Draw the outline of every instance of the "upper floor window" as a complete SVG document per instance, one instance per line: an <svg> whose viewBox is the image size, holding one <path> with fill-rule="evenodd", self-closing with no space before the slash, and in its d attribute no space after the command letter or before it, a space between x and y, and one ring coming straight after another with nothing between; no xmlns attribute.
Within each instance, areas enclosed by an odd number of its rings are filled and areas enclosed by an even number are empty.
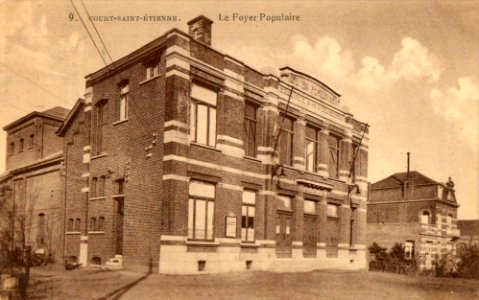
<svg viewBox="0 0 479 300"><path fill-rule="evenodd" d="M428 211L424 211L421 215L420 217L421 219L421 224L425 224L426 225L430 224L431 219L430 217L430 213Z"/></svg>
<svg viewBox="0 0 479 300"><path fill-rule="evenodd" d="M352 164L354 159L354 167L352 168L352 172L351 176L353 177L357 176L361 176L361 166L362 160L360 148L359 144L354 144L352 145L351 164Z"/></svg>
<svg viewBox="0 0 479 300"><path fill-rule="evenodd" d="M280 118L280 125L281 131L279 139L279 160L280 164L289 165L293 165L293 139L294 133L293 129L294 121L290 118L283 115Z"/></svg>
<svg viewBox="0 0 479 300"><path fill-rule="evenodd" d="M74 222L73 218L70 218L68 221L67 231L70 232L72 232L74 228L73 225L74 227Z"/></svg>
<svg viewBox="0 0 479 300"><path fill-rule="evenodd" d="M292 197L284 195L279 195L278 198L281 201L279 201L277 209L282 210L286 210L291 211L293 210L292 201L293 203Z"/></svg>
<svg viewBox="0 0 479 300"><path fill-rule="evenodd" d="M34 144L34 134L30 134L29 139L28 148L33 148Z"/></svg>
<svg viewBox="0 0 479 300"><path fill-rule="evenodd" d="M98 178L97 177L93 177L91 181L91 189L90 194L91 198L93 198L97 197L98 180Z"/></svg>
<svg viewBox="0 0 479 300"><path fill-rule="evenodd" d="M244 143L245 155L247 156L256 157L256 138L257 116L257 106L250 102L245 102L244 117L244 134L245 132Z"/></svg>
<svg viewBox="0 0 479 300"><path fill-rule="evenodd" d="M104 217L99 217L98 219L97 230L100 231L104 231Z"/></svg>
<svg viewBox="0 0 479 300"><path fill-rule="evenodd" d="M23 152L24 148L24 140L22 137L19 141L19 147L18 152Z"/></svg>
<svg viewBox="0 0 479 300"><path fill-rule="evenodd" d="M316 206L316 202L311 200L304 200L304 207L303 207L305 215L306 214L316 214L317 212Z"/></svg>
<svg viewBox="0 0 479 300"><path fill-rule="evenodd" d="M81 221L80 218L76 218L75 221L75 225L74 230L77 232L81 231L80 230L81 225Z"/></svg>
<svg viewBox="0 0 479 300"><path fill-rule="evenodd" d="M8 150L8 154L11 155L15 154L14 153L15 148L15 144L14 142L10 142Z"/></svg>
<svg viewBox="0 0 479 300"><path fill-rule="evenodd" d="M251 190L244 190L242 197L242 206L241 237L241 241L252 242L255 240L254 224L255 216L256 192Z"/></svg>
<svg viewBox="0 0 479 300"><path fill-rule="evenodd" d="M328 136L329 156L328 164L329 170L329 177L336 178L340 177L339 176L339 169L340 163L339 159L340 155L340 148L339 146L340 138L336 136L332 135Z"/></svg>
<svg viewBox="0 0 479 300"><path fill-rule="evenodd" d="M98 186L97 197L104 197L105 195L105 189L106 177L104 176L100 176L98 180Z"/></svg>
<svg viewBox="0 0 479 300"><path fill-rule="evenodd" d="M128 112L129 84L127 83L123 83L125 84L120 85L120 91L119 110L119 119L120 121L129 119L128 118Z"/></svg>
<svg viewBox="0 0 479 300"><path fill-rule="evenodd" d="M214 147L216 146L216 116L217 94L216 92L199 85L193 84L191 92L190 117L190 136L192 141Z"/></svg>
<svg viewBox="0 0 479 300"><path fill-rule="evenodd" d="M156 77L160 75L160 61L154 61L156 62L152 62L145 65L146 76L146 80Z"/></svg>
<svg viewBox="0 0 479 300"><path fill-rule="evenodd" d="M317 166L319 158L318 143L319 145L319 130L315 128L310 126L306 126L305 133L306 138L305 145L306 170L310 172L317 172Z"/></svg>
<svg viewBox="0 0 479 300"><path fill-rule="evenodd" d="M93 216L90 220L90 231L96 231L97 227L97 224L95 216L94 218Z"/></svg>
<svg viewBox="0 0 479 300"><path fill-rule="evenodd" d="M328 204L327 207L327 216L330 217L339 217L339 206L334 204Z"/></svg>
<svg viewBox="0 0 479 300"><path fill-rule="evenodd" d="M214 221L215 191L215 185L210 183L199 181L191 181L189 185L188 223L188 238L198 240L212 240L213 238Z"/></svg>
<svg viewBox="0 0 479 300"><path fill-rule="evenodd" d="M100 101L96 106L96 116L95 129L96 137L95 141L96 149L96 153L97 155L102 153L105 149L103 141L104 131L105 128L107 124L106 119L107 101Z"/></svg>

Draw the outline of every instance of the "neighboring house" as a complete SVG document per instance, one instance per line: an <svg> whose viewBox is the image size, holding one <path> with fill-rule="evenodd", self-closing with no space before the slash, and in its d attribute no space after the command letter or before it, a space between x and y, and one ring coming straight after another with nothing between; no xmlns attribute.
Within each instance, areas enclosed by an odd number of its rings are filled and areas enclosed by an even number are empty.
<svg viewBox="0 0 479 300"><path fill-rule="evenodd" d="M318 80L288 67L281 68L281 77L262 74L234 58L211 48L211 21L201 15L189 22L189 34L173 29L125 57L86 77L86 95L73 108L59 132L64 139L66 186L66 240L65 255L86 265L101 265L158 271L162 273L209 273L254 270L288 271L327 268L365 269L368 136L367 126L339 107L340 95ZM276 143L280 127L283 131Z"/></svg>
<svg viewBox="0 0 479 300"><path fill-rule="evenodd" d="M457 211L458 205L455 196L454 183L450 180L445 184L433 180L416 171L396 173L371 185L368 206L368 246L375 242L382 247L390 248L396 243L403 245L408 259L419 255L422 267L431 268L435 260L447 254L455 254L456 248L456 242L459 237L459 231L457 227Z"/></svg>
<svg viewBox="0 0 479 300"><path fill-rule="evenodd" d="M457 248L458 254L461 254L464 249L468 247L475 247L478 252L479 250L479 220L457 220L457 226L460 231L460 237L457 243Z"/></svg>
<svg viewBox="0 0 479 300"><path fill-rule="evenodd" d="M63 158L62 150L63 140L55 134L63 122L69 110L61 107L55 107L42 112L33 112L3 127L7 134L7 144L6 171L0 177L0 201L4 201L2 216L2 228L9 230L15 226L14 236L16 245L23 243L31 247L37 253L53 254L60 262L63 254L63 187L61 169ZM14 214L13 221L10 214Z"/></svg>

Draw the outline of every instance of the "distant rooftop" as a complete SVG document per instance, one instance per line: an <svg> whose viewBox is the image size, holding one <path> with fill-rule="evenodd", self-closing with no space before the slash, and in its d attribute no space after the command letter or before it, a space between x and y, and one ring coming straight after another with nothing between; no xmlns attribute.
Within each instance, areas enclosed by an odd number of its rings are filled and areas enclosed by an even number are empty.
<svg viewBox="0 0 479 300"><path fill-rule="evenodd" d="M41 112L35 111L32 112L12 122L3 127L3 130L8 130L31 119L32 118L37 116L56 119L56 120L63 121L69 113L69 109L63 107L57 106L54 107Z"/></svg>
<svg viewBox="0 0 479 300"><path fill-rule="evenodd" d="M402 187L405 180L408 179L408 172L402 172L400 173L396 173L371 185L371 188L374 189L391 188ZM412 180L413 185L439 184L442 184L416 171L409 171L409 179Z"/></svg>
<svg viewBox="0 0 479 300"><path fill-rule="evenodd" d="M477 220L458 220L457 222L457 226L458 228L461 232L461 236L475 236L479 235L479 219L475 219Z"/></svg>
<svg viewBox="0 0 479 300"><path fill-rule="evenodd" d="M66 108L59 106L55 106L55 107L48 109L42 112L44 114L52 116L57 117L64 119L68 114L70 110Z"/></svg>

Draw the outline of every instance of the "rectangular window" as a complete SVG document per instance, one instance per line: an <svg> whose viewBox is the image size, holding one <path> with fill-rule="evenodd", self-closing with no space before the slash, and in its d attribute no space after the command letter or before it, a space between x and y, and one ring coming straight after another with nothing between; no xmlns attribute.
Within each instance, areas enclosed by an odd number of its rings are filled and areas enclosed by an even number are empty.
<svg viewBox="0 0 479 300"><path fill-rule="evenodd" d="M90 231L96 231L97 227L95 226L97 226L96 219L95 217L94 217L90 219Z"/></svg>
<svg viewBox="0 0 479 300"><path fill-rule="evenodd" d="M413 258L414 256L414 241L406 241L405 244L404 250L405 254L405 258L409 260Z"/></svg>
<svg viewBox="0 0 479 300"><path fill-rule="evenodd" d="M13 155L14 154L15 144L14 142L10 142L9 146L8 150L9 148L8 153L9 155Z"/></svg>
<svg viewBox="0 0 479 300"><path fill-rule="evenodd" d="M307 214L316 214L316 202L314 201L308 200L304 200L304 213Z"/></svg>
<svg viewBox="0 0 479 300"><path fill-rule="evenodd" d="M91 198L93 198L97 197L98 193L97 194L98 183L98 179L97 177L93 177L91 181L92 181L90 195Z"/></svg>
<svg viewBox="0 0 479 300"><path fill-rule="evenodd" d="M338 178L339 176L339 154L340 150L339 145L340 138L336 136L332 135L330 135L329 137L328 135L329 156L328 167L329 165L329 177L334 178Z"/></svg>
<svg viewBox="0 0 479 300"><path fill-rule="evenodd" d="M97 230L100 231L104 231L104 217L99 217L98 222Z"/></svg>
<svg viewBox="0 0 479 300"><path fill-rule="evenodd" d="M74 230L77 232L81 231L80 230L81 222L80 223L80 218L76 218L75 222L75 226Z"/></svg>
<svg viewBox="0 0 479 300"><path fill-rule="evenodd" d="M319 145L319 130L315 128L310 126L306 126L305 133L306 138L305 143L306 170L310 172L317 172L317 166L319 158L318 143Z"/></svg>
<svg viewBox="0 0 479 300"><path fill-rule="evenodd" d="M289 165L291 166L293 163L293 134L294 136L293 128L294 120L283 115L280 115L280 125L281 131L279 139L279 160L280 164Z"/></svg>
<svg viewBox="0 0 479 300"><path fill-rule="evenodd" d="M38 227L37 236L37 240L40 245L43 245L45 241L45 215L44 213L40 213L38 216Z"/></svg>
<svg viewBox="0 0 479 300"><path fill-rule="evenodd" d="M278 198L280 200L277 209L282 210L286 210L291 211L292 209L292 197L289 196L279 195Z"/></svg>
<svg viewBox="0 0 479 300"><path fill-rule="evenodd" d="M339 206L337 205L332 204L328 204L327 207L327 216L330 217L339 217Z"/></svg>
<svg viewBox="0 0 479 300"><path fill-rule="evenodd" d="M256 138L257 110L257 106L249 102L245 102L244 117L244 143L245 155L247 156L256 157Z"/></svg>
<svg viewBox="0 0 479 300"><path fill-rule="evenodd" d="M105 176L101 176L99 179L98 184L98 188L97 197L104 197L105 195L105 184L106 178Z"/></svg>
<svg viewBox="0 0 479 300"><path fill-rule="evenodd" d="M145 68L146 76L146 80L156 77L160 75L160 61L158 61L151 63L147 64Z"/></svg>
<svg viewBox="0 0 479 300"><path fill-rule="evenodd" d="M192 141L214 147L216 146L216 116L217 94L215 91L206 88L193 83L191 93L190 116L190 137Z"/></svg>
<svg viewBox="0 0 479 300"><path fill-rule="evenodd" d="M353 178L356 176L361 176L361 166L362 160L360 148L358 144L353 144L352 146L351 163L352 163L354 159L354 167L352 170L352 174L351 174Z"/></svg>
<svg viewBox="0 0 479 300"><path fill-rule="evenodd" d="M67 231L70 232L72 232L74 228L73 225L74 227L74 221L71 217L68 221Z"/></svg>
<svg viewBox="0 0 479 300"><path fill-rule="evenodd" d="M29 150L31 148L33 148L34 144L34 134L31 134L29 137L29 141L28 146Z"/></svg>
<svg viewBox="0 0 479 300"><path fill-rule="evenodd" d="M96 142L96 155L100 154L105 150L104 147L103 143L104 129L106 125L106 113L107 105L106 101L101 101L101 102L97 104L96 109Z"/></svg>
<svg viewBox="0 0 479 300"><path fill-rule="evenodd" d="M188 238L195 240L213 240L214 218L215 185L214 184L198 181L191 181L189 185L189 196L188 219Z"/></svg>
<svg viewBox="0 0 479 300"><path fill-rule="evenodd" d="M244 190L242 197L242 219L241 240L244 242L254 242L255 238L254 225L255 214L256 192L251 190Z"/></svg>
<svg viewBox="0 0 479 300"><path fill-rule="evenodd" d="M121 86L120 87L120 91L119 110L119 119L120 121L127 120L128 118L128 110L129 88L129 84L127 83Z"/></svg>
<svg viewBox="0 0 479 300"><path fill-rule="evenodd" d="M19 140L19 147L18 152L23 152L24 148L24 140L23 138Z"/></svg>

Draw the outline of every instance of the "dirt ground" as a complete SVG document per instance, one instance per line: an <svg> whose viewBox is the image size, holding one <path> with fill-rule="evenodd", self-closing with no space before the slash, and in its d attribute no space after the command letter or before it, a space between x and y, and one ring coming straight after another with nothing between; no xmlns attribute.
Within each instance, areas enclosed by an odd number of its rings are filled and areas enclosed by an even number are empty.
<svg viewBox="0 0 479 300"><path fill-rule="evenodd" d="M453 278L440 278L413 276L409 277L401 275L373 272L321 271L302 273L278 273L258 272L209 275L174 275L142 274L124 271L110 271L95 269L83 269L67 271L57 268L33 268L29 292L29 299L95 299L99 300L128 299L268 299L404 299L412 300L417 299L479 299L479 281Z"/></svg>

